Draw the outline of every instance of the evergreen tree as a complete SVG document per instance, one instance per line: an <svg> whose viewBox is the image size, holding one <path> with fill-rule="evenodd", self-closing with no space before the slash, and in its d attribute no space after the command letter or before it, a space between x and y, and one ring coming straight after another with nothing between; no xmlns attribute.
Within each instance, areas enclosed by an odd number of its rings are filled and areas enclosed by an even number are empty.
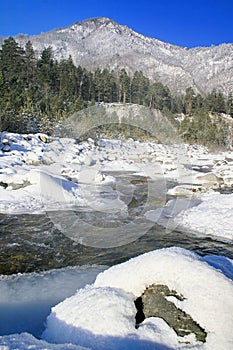
<svg viewBox="0 0 233 350"><path fill-rule="evenodd" d="M57 90L58 84L58 78L59 72L57 62L54 61L51 47L48 47L42 51L41 57L38 62L37 67L38 65L38 74L39 84L44 87L45 90L48 91L54 92Z"/></svg>
<svg viewBox="0 0 233 350"><path fill-rule="evenodd" d="M36 59L35 54L31 41L29 41L26 43L25 50L25 68L26 80L27 86L29 86L33 84L35 84L36 66Z"/></svg>
<svg viewBox="0 0 233 350"><path fill-rule="evenodd" d="M217 92L216 89L213 89L213 91L207 95L206 100L206 104L207 110L208 110L214 113L225 113L226 111L225 101L222 93L221 92Z"/></svg>
<svg viewBox="0 0 233 350"><path fill-rule="evenodd" d="M218 92L217 97L215 111L213 112L220 113L224 113L226 112L226 108L225 101L223 94L220 92Z"/></svg>
<svg viewBox="0 0 233 350"><path fill-rule="evenodd" d="M184 107L183 96L173 96L175 97L171 97L171 112L174 114L181 114L185 112Z"/></svg>
<svg viewBox="0 0 233 350"><path fill-rule="evenodd" d="M24 55L24 51L23 51L12 37L5 40L0 51L0 59L1 81L1 92L2 100L1 98L2 106L2 110L9 109L17 110L23 102L23 97L25 85Z"/></svg>
<svg viewBox="0 0 233 350"><path fill-rule="evenodd" d="M227 102L226 105L227 105L226 109L226 113L229 114L233 119L233 97L231 92L228 96Z"/></svg>
<svg viewBox="0 0 233 350"><path fill-rule="evenodd" d="M151 108L162 110L166 109L171 110L171 103L172 105L171 99L171 95L169 89L162 84L160 83L154 83L149 85L149 87L147 95L147 105Z"/></svg>
<svg viewBox="0 0 233 350"><path fill-rule="evenodd" d="M186 115L191 116L193 113L196 107L196 97L193 88L190 87L186 89L186 94L184 100L184 105L185 113Z"/></svg>
<svg viewBox="0 0 233 350"><path fill-rule="evenodd" d="M195 99L195 109L199 110L203 108L204 104L204 100L202 96L199 94L198 94Z"/></svg>
<svg viewBox="0 0 233 350"><path fill-rule="evenodd" d="M5 40L0 51L0 68L2 72L3 76L4 82L9 85L12 86L15 84L20 82L22 86L22 84L24 69L23 70L24 66L23 64L24 62L23 51L12 37L9 37L9 38Z"/></svg>
<svg viewBox="0 0 233 350"><path fill-rule="evenodd" d="M146 101L148 93L149 87L149 79L145 77L141 71L136 71L133 76L131 86L131 102L134 103L139 104L146 105Z"/></svg>
<svg viewBox="0 0 233 350"><path fill-rule="evenodd" d="M71 57L69 57L68 60L62 60L59 64L58 68L59 84L59 94L61 98L66 99L70 99L72 95L72 97L78 97L78 93L79 89L77 79L77 69L74 65Z"/></svg>
<svg viewBox="0 0 233 350"><path fill-rule="evenodd" d="M131 84L130 78L127 74L127 73L125 69L123 69L120 71L119 78L119 93L118 102L122 102L124 103L128 102L128 104L131 100L130 96Z"/></svg>

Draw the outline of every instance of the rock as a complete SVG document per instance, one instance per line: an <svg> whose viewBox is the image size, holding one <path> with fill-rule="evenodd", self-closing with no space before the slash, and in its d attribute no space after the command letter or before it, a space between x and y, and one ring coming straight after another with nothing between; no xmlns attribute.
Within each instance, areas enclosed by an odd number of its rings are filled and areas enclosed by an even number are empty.
<svg viewBox="0 0 233 350"><path fill-rule="evenodd" d="M225 158L226 161L229 162L233 162L233 154L229 154L231 155L226 155Z"/></svg>
<svg viewBox="0 0 233 350"><path fill-rule="evenodd" d="M211 173L207 173L200 175L196 176L196 179L202 183L205 188L214 187L220 187L224 182L222 177L215 175L217 174Z"/></svg>
<svg viewBox="0 0 233 350"><path fill-rule="evenodd" d="M43 134L38 134L38 136L39 140L43 142L44 143L49 143L49 137L47 135Z"/></svg>
<svg viewBox="0 0 233 350"><path fill-rule="evenodd" d="M11 150L10 143L8 139L4 139L1 141L2 145L1 150L4 152L10 152Z"/></svg>
<svg viewBox="0 0 233 350"><path fill-rule="evenodd" d="M194 333L196 337L197 341L205 342L207 334L203 328L199 324L193 320L191 316L187 314L182 310L176 307L174 303L166 299L166 297L171 296L176 298L181 301L185 300L184 296L180 295L175 291L170 289L165 285L157 285L153 284L147 288L141 296L135 300L135 305L137 309L136 320L136 328L138 328L143 320L150 317L159 317L163 319L170 327L174 329L178 336L183 337L190 334Z"/></svg>
<svg viewBox="0 0 233 350"><path fill-rule="evenodd" d="M27 141L32 141L32 136L28 135L23 135L23 138Z"/></svg>
<svg viewBox="0 0 233 350"><path fill-rule="evenodd" d="M202 186L198 185L178 185L168 191L169 196L170 195L177 196L183 196L187 197L192 196L196 193L199 193L203 191L203 190Z"/></svg>
<svg viewBox="0 0 233 350"><path fill-rule="evenodd" d="M129 182L134 185L139 185L147 183L147 177L145 176L141 176L140 178L134 179Z"/></svg>
<svg viewBox="0 0 233 350"><path fill-rule="evenodd" d="M227 176L223 178L224 184L225 186L230 187L228 186L233 186L233 176Z"/></svg>
<svg viewBox="0 0 233 350"><path fill-rule="evenodd" d="M20 183L8 183L8 187L13 190L17 190L23 188L24 188L31 185L31 183L27 180L25 180Z"/></svg>
<svg viewBox="0 0 233 350"><path fill-rule="evenodd" d="M0 186L4 188L5 190L8 186L8 184L1 181L0 182Z"/></svg>

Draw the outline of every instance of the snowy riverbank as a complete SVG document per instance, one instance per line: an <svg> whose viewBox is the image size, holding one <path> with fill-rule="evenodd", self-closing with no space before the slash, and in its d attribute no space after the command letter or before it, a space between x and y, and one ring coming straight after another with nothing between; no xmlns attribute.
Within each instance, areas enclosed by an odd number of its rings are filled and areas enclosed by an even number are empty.
<svg viewBox="0 0 233 350"><path fill-rule="evenodd" d="M67 237L75 240L72 232L67 232L69 226L82 228L86 235L77 242L95 247L108 248L133 242L156 223L171 231L177 228L183 233L220 240L231 245L233 241L232 221L233 197L232 191L233 179L233 155L228 152L212 154L204 147L193 145L163 145L150 142L144 143L132 140L89 140L79 143L67 138L59 139L40 134L26 135L2 133L0 147L0 215L18 215L27 213L34 215L46 213L53 222ZM155 250L108 269L104 266L80 266L39 273L0 276L0 350L54 349L65 350L150 349L169 350L174 349L231 350L233 345L232 331L233 325L232 309L233 305L233 261L223 256L211 255L201 257L191 251L173 247ZM205 341L199 341L192 331L184 337L179 336L172 327L160 317L148 317L135 329L136 308L133 302L151 285L163 285L175 295L164 298L190 317L204 331ZM76 212L102 213L104 218L110 219L106 226L101 226L98 221L75 221L78 217L71 214ZM130 175L130 182L122 182L119 174ZM94 233L96 242L92 243ZM140 198L144 198L141 205ZM122 221L124 226L118 225Z"/></svg>
<svg viewBox="0 0 233 350"><path fill-rule="evenodd" d="M232 210L233 162L233 154L228 152L215 154L209 153L205 147L194 145L165 145L148 142L144 143L131 140L100 140L96 143L90 139L81 143L77 143L72 139L66 139L52 138L42 134L30 135L25 135L2 133L0 147L0 213L4 214L41 213L51 212L55 210L71 210L75 208L120 214L127 218L128 205L133 197L133 183L130 187L127 199L123 200L124 194L114 174L121 172L129 172L147 180L148 184L147 202L144 207L144 218L160 223L168 227L176 227L199 235L208 235L232 242L233 234L231 229L233 225ZM155 197L160 200L162 207L153 207L152 203ZM167 185L168 180L178 184L173 188L168 190ZM175 199L169 202L165 201L167 193ZM215 190L222 191L226 190L229 194L221 194ZM155 187L156 180L159 184Z"/></svg>

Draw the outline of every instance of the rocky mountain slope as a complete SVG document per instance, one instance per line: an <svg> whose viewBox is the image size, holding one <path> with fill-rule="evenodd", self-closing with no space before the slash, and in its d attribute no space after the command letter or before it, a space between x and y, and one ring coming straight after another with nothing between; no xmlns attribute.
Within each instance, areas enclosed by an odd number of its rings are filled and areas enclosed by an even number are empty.
<svg viewBox="0 0 233 350"><path fill-rule="evenodd" d="M196 92L205 93L210 91L214 88L226 94L233 90L233 44L223 44L218 46L204 47L189 49L165 43L156 39L147 37L136 32L126 26L121 25L110 19L102 17L78 22L68 27L55 30L35 36L17 35L15 39L23 46L30 38L38 54L46 47L51 46L55 56L58 60L72 56L74 63L90 70L95 70L97 67L118 70L124 67L127 72L131 74L137 70L141 70L144 74L152 80L161 82L166 85L176 94L184 92L187 87L192 86Z"/></svg>

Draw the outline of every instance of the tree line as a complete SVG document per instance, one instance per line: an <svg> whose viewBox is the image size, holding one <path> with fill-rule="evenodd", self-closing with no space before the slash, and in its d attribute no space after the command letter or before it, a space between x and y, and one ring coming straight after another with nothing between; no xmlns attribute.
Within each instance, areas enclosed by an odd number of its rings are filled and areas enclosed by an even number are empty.
<svg viewBox="0 0 233 350"><path fill-rule="evenodd" d="M184 114L190 121L183 123L182 130L184 134L188 135L194 126L191 121L194 116L206 115L210 112L219 114L226 113L233 117L233 98L231 93L227 98L219 91L214 90L210 93L204 96L195 93L191 87L187 89L185 94L181 96L173 96L168 88L159 82L152 82L140 71L136 71L131 77L124 69L117 71L97 68L93 73L80 66L76 67L73 62L71 57L58 62L53 56L51 47L45 48L38 58L29 40L24 49L10 36L4 42L0 51L0 130L7 130L17 132L34 132L40 131L49 133L57 122L66 118L72 113L94 104L102 102L111 102L134 103L160 110L171 115Z"/></svg>

